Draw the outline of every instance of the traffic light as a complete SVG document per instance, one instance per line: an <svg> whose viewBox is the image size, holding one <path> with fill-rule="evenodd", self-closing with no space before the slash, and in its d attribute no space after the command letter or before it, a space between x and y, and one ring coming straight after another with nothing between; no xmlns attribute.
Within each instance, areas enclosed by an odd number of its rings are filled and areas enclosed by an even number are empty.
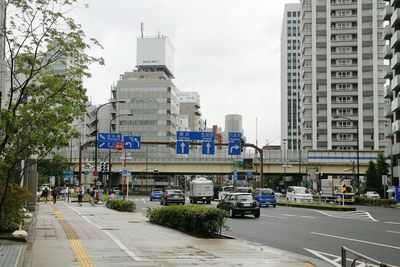
<svg viewBox="0 0 400 267"><path fill-rule="evenodd" d="M342 183L342 191L341 189L342 194L345 194L346 192L346 184L344 183Z"/></svg>
<svg viewBox="0 0 400 267"><path fill-rule="evenodd" d="M109 166L108 167L108 162L104 162L104 172L108 172Z"/></svg>
<svg viewBox="0 0 400 267"><path fill-rule="evenodd" d="M242 137L241 142L241 152L243 152L243 150L245 143L245 141Z"/></svg>
<svg viewBox="0 0 400 267"><path fill-rule="evenodd" d="M100 172L105 172L105 162L101 162L100 165Z"/></svg>

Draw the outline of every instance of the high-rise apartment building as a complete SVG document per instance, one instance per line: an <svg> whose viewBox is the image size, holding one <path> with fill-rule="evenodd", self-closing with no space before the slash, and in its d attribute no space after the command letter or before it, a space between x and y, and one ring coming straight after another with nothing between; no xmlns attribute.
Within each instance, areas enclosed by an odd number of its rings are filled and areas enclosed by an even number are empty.
<svg viewBox="0 0 400 267"><path fill-rule="evenodd" d="M400 89L400 1L389 1L387 0L384 11L385 26L383 33L383 38L388 41L383 50L384 58L389 60L389 65L386 65L382 76L388 80L384 87L384 92L385 98L389 103L385 110L385 115L390 121L384 132L386 137L390 139L390 146L385 151L385 155L391 159L392 167L392 185L399 185L400 169L399 158L400 160L400 95L399 97Z"/></svg>
<svg viewBox="0 0 400 267"><path fill-rule="evenodd" d="M188 131L200 131L204 130L203 128L204 124L202 121L200 107L200 95L196 92L180 92L179 95L179 110L180 108L179 115L180 119L184 117L187 117L188 123Z"/></svg>
<svg viewBox="0 0 400 267"><path fill-rule="evenodd" d="M386 121L383 114L384 107L383 88L385 81L381 75L384 65L382 50L385 43L382 37L384 1L378 0L301 0L301 108L300 112L301 122L302 148L311 149L350 150L379 150L384 148L387 143L384 138L384 129Z"/></svg>
<svg viewBox="0 0 400 267"><path fill-rule="evenodd" d="M300 117L299 113L300 105L300 25L300 4L285 4L281 35L281 117L281 139L286 141L287 145L286 149L291 150L297 150L300 145Z"/></svg>

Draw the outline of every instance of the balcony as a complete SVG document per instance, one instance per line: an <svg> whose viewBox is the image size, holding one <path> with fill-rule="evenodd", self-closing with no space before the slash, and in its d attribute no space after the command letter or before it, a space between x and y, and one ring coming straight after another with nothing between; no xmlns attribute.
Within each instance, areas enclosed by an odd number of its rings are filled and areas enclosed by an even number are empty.
<svg viewBox="0 0 400 267"><path fill-rule="evenodd" d="M383 39L386 40L390 40L391 36L392 38L393 33L392 28L391 29L390 25L386 25L384 28L383 35Z"/></svg>
<svg viewBox="0 0 400 267"><path fill-rule="evenodd" d="M398 90L400 86L400 75L396 75L391 81L391 88L392 92L394 90Z"/></svg>
<svg viewBox="0 0 400 267"><path fill-rule="evenodd" d="M392 93L391 86L389 84L385 84L387 85L384 85L384 98L389 98L391 99L393 95Z"/></svg>
<svg viewBox="0 0 400 267"><path fill-rule="evenodd" d="M391 49L389 45L385 45L383 48L383 53L384 59L391 59L393 55L392 49Z"/></svg>
<svg viewBox="0 0 400 267"><path fill-rule="evenodd" d="M389 106L385 106L384 109L384 117L387 118L391 118L393 113L392 114L391 107Z"/></svg>
<svg viewBox="0 0 400 267"><path fill-rule="evenodd" d="M400 122L398 119L396 122L395 120L392 124L392 133L394 134L400 131Z"/></svg>
<svg viewBox="0 0 400 267"><path fill-rule="evenodd" d="M383 71L383 77L386 79L391 79L393 76L392 70L391 70L390 66L384 66Z"/></svg>
<svg viewBox="0 0 400 267"><path fill-rule="evenodd" d="M396 31L391 38L391 48L398 47L400 44L400 31Z"/></svg>
<svg viewBox="0 0 400 267"><path fill-rule="evenodd" d="M396 53L391 60L391 68L394 69L400 66L400 53Z"/></svg>
<svg viewBox="0 0 400 267"><path fill-rule="evenodd" d="M387 126L389 127L385 127L384 130L384 137L387 138L392 136L393 134L392 130L392 126Z"/></svg>
<svg viewBox="0 0 400 267"><path fill-rule="evenodd" d="M400 98L398 97L396 98L392 101L391 106L392 112L393 112L397 111L400 107Z"/></svg>
<svg viewBox="0 0 400 267"><path fill-rule="evenodd" d="M384 20L390 20L393 13L393 8L391 6L387 5L386 4L384 10L383 14Z"/></svg>
<svg viewBox="0 0 400 267"><path fill-rule="evenodd" d="M393 27L400 23L400 9L396 9L393 13L391 17L391 21L390 25Z"/></svg>

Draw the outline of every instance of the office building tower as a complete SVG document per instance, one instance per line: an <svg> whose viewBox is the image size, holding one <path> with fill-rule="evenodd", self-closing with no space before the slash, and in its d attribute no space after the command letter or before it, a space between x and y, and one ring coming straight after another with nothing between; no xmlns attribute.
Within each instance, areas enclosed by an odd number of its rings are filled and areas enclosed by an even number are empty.
<svg viewBox="0 0 400 267"><path fill-rule="evenodd" d="M200 95L196 92L180 92L179 95L179 117L182 118L184 117L182 116L186 116L188 120L188 131L200 131L204 130L202 127L203 123L202 122L200 107Z"/></svg>
<svg viewBox="0 0 400 267"><path fill-rule="evenodd" d="M325 149L332 150L382 150L387 142L384 138L384 129L386 121L383 114L384 105L383 88L385 81L381 74L383 70L384 60L381 52L385 43L382 36L384 2L380 0L331 0L327 1L315 0L301 0L301 108L300 112L301 122L302 148L317 150Z"/></svg>
<svg viewBox="0 0 400 267"><path fill-rule="evenodd" d="M285 4L281 35L281 139L286 141L287 146L286 149L291 150L295 150L299 149L300 143L300 117L299 113L300 107L300 35L300 4Z"/></svg>
<svg viewBox="0 0 400 267"><path fill-rule="evenodd" d="M178 124L179 105L178 98L179 91L173 82L174 47L166 36L159 36L155 37L137 38L137 69L133 71L122 74L116 84L112 89L112 99L117 100L126 100L128 103L123 103L113 104L113 111L112 109L113 121L112 130L120 133L125 136L141 136L141 141L160 142L169 142L176 141L176 132ZM172 148L165 147L164 151L171 150L175 152ZM122 114L133 114L133 116L125 116ZM153 150L162 152L160 148Z"/></svg>
<svg viewBox="0 0 400 267"><path fill-rule="evenodd" d="M399 186L400 168L399 160L400 158L400 98L399 94L400 90L400 1L386 1L384 12L385 26L384 25L383 38L388 41L383 50L384 58L388 60L390 64L386 65L382 76L387 79L387 84L384 85L384 95L389 104L385 109L385 115L390 121L384 131L386 138L389 138L390 142L389 146L385 151L385 155L391 159L392 169L392 178L389 184Z"/></svg>

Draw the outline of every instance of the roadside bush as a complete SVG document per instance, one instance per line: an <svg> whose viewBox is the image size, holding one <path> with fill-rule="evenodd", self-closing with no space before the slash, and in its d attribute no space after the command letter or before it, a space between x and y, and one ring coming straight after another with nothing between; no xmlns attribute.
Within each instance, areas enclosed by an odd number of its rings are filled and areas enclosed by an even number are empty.
<svg viewBox="0 0 400 267"><path fill-rule="evenodd" d="M17 230L22 219L23 213L21 209L25 206L31 195L31 193L24 187L21 188L18 184L9 184L6 195L5 202L3 208L0 212L0 232L7 232ZM5 187L1 183L0 188L0 199L2 199Z"/></svg>
<svg viewBox="0 0 400 267"><path fill-rule="evenodd" d="M221 234L222 228L228 230L226 223L227 212L217 208L193 205L186 205L182 206L172 206L148 209L147 216L149 218L150 222L175 229L201 237L214 237Z"/></svg>
<svg viewBox="0 0 400 267"><path fill-rule="evenodd" d="M356 198L356 203L361 205L365 205L378 206L389 207L393 205L396 205L396 200L390 199L380 199L362 198L358 198L357 200Z"/></svg>
<svg viewBox="0 0 400 267"><path fill-rule="evenodd" d="M119 211L126 212L133 212L136 210L136 206L134 202L130 200L116 199L112 199L114 200L108 200L106 203L106 207Z"/></svg>

